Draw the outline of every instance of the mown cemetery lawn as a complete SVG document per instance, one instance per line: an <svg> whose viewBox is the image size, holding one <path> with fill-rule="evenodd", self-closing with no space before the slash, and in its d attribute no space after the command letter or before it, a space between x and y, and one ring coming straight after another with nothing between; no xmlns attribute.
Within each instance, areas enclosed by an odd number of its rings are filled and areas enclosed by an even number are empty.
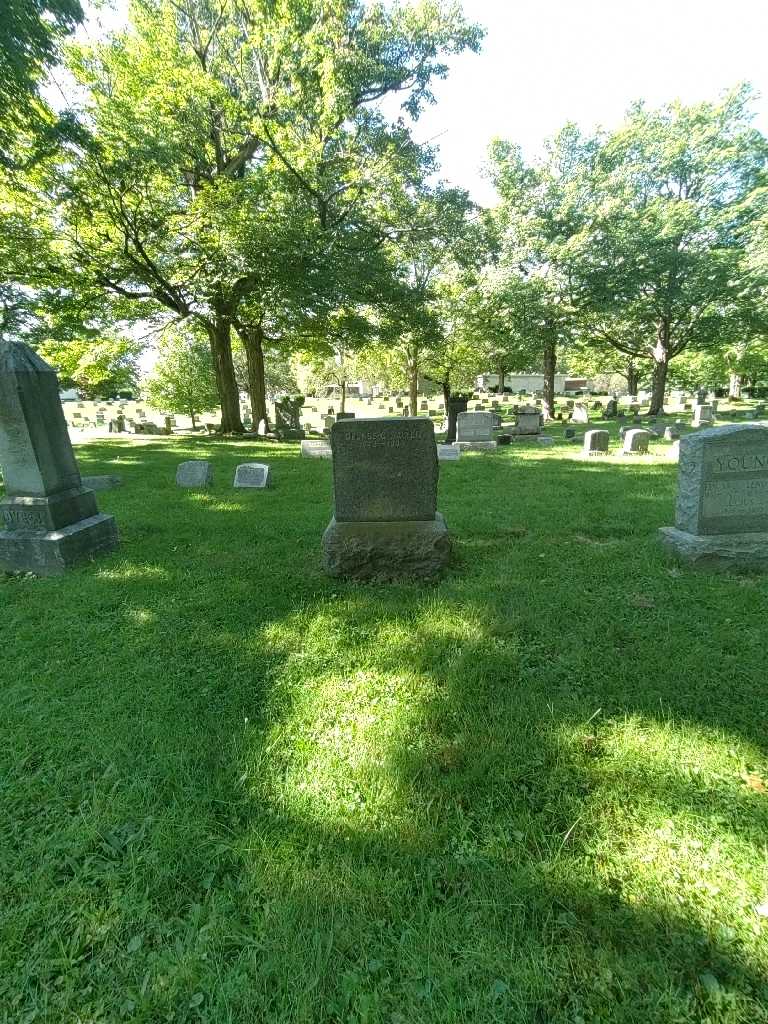
<svg viewBox="0 0 768 1024"><path fill-rule="evenodd" d="M8 578L0 584L3 647L0 764L0 1023L190 1022L284 1024L513 1024L768 1022L768 581L753 575L705 575L678 568L661 553L655 529L672 523L677 470L659 441L649 457L580 460L577 447L521 445L441 464L440 507L456 540L452 568L438 585L358 586L331 581L320 572L319 540L330 516L331 462L300 459L298 446L165 438L148 442L106 441L77 447L83 473L119 473L124 486L98 495L100 508L118 518L122 550L59 579ZM173 481L179 461L211 458L216 479L209 493L180 490ZM275 483L270 491L233 491L235 465L255 458L271 464Z"/></svg>

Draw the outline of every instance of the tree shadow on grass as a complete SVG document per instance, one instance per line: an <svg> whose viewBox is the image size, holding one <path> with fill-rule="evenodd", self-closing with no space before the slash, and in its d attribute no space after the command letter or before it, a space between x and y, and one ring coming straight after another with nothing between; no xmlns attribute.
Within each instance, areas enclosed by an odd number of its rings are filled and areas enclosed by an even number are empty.
<svg viewBox="0 0 768 1024"><path fill-rule="evenodd" d="M548 483L530 460L517 466L468 460L443 474L441 505L460 541L461 567L436 586L357 587L322 578L316 551L329 509L329 465L285 457L274 495L227 495L223 469L210 496L172 490L177 451L158 450L122 489L104 496L122 516L124 552L62 580L17 583L4 620L13 630L15 678L7 693L6 808L0 827L7 889L0 994L19 1020L37 1007L42 1019L262 1021L532 1021L765 1020L765 938L753 906L762 895L767 798L740 779L766 764L761 647L742 641L763 628L754 590L735 579L670 576L650 536L626 528L613 499L633 502L647 485L645 474L599 471L608 506L603 521L607 545L579 539L595 493L573 497L574 472L565 467ZM670 481L641 513L650 530L666 511ZM730 647L726 617L739 622L739 642ZM177 501L185 516L164 516L165 501ZM222 500L243 514L221 515ZM509 536L509 520L526 531Z"/></svg>

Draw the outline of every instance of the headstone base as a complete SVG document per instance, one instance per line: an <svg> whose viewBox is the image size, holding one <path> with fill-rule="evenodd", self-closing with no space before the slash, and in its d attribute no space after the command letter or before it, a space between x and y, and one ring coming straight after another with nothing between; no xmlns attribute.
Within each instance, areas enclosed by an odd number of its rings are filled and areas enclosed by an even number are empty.
<svg viewBox="0 0 768 1024"><path fill-rule="evenodd" d="M40 576L52 576L64 574L71 567L96 555L116 550L119 545L117 526L113 516L99 514L52 532L29 530L0 531L0 570L6 572L30 572Z"/></svg>
<svg viewBox="0 0 768 1024"><path fill-rule="evenodd" d="M716 535L697 535L671 527L664 527L659 530L663 547L681 560L695 567L713 570L741 569L768 570L768 533L751 533Z"/></svg>
<svg viewBox="0 0 768 1024"><path fill-rule="evenodd" d="M324 534L322 543L324 568L329 575L341 578L364 580L423 579L435 577L448 563L451 550L451 540L443 516L438 512L434 521L363 522L338 522L333 517Z"/></svg>
<svg viewBox="0 0 768 1024"><path fill-rule="evenodd" d="M497 447L497 443L494 439L489 441L458 441L454 442L454 447L459 451L492 450Z"/></svg>

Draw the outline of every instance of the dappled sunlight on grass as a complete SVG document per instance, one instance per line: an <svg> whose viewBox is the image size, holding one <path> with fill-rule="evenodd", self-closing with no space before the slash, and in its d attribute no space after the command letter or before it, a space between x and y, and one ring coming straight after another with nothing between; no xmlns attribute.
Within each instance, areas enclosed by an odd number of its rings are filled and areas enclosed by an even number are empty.
<svg viewBox="0 0 768 1024"><path fill-rule="evenodd" d="M8 893L0 913L0 1005L17 1017L41 1006L42 1020L104 1019L99 1002L136 1004L127 1019L369 1024L573 1024L586 1022L766 1024L768 960L764 918L754 909L768 898L765 686L766 579L700 576L670 564L658 550L654 531L673 516L675 470L663 461L575 464L572 451L511 450L459 460L440 474L440 504L457 543L452 569L435 585L360 586L325 578L318 549L331 507L331 464L300 459L297 448L200 439L193 451L214 463L215 485L205 493L179 490L173 476L185 445L156 438L125 471L124 487L99 495L100 505L118 517L123 552L54 581L19 581L0 589L4 626L11 637L0 766L0 864ZM270 462L276 486L266 494L237 494L230 486L238 461ZM116 454L111 442L87 450L92 473Z"/></svg>
<svg viewBox="0 0 768 1024"><path fill-rule="evenodd" d="M94 566L94 574L97 579L120 582L147 580L167 581L171 578L168 569L158 565L146 565L124 562L114 566Z"/></svg>

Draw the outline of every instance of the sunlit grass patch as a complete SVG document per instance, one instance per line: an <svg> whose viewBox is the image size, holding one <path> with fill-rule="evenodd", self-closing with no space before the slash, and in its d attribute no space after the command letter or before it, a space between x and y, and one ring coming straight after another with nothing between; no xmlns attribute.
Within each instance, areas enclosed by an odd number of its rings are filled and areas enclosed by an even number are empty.
<svg viewBox="0 0 768 1024"><path fill-rule="evenodd" d="M673 516L675 469L664 457L585 465L565 443L547 451L523 446L459 461L440 474L440 506L456 539L457 558L436 586L364 586L326 579L321 570L318 545L331 511L331 466L298 457L298 447L155 439L138 449L112 442L80 448L94 473L126 451L123 487L99 494L99 506L117 515L122 551L56 580L16 580L0 589L5 645L0 777L0 1020L178 1021L384 1024L601 1023L766 1024L768 765L764 624L768 591L765 578L691 574L663 558L654 533ZM269 493L242 495L230 488L236 463L256 458L271 464L276 485ZM175 466L190 453L214 462L214 486L204 493L175 488Z"/></svg>

